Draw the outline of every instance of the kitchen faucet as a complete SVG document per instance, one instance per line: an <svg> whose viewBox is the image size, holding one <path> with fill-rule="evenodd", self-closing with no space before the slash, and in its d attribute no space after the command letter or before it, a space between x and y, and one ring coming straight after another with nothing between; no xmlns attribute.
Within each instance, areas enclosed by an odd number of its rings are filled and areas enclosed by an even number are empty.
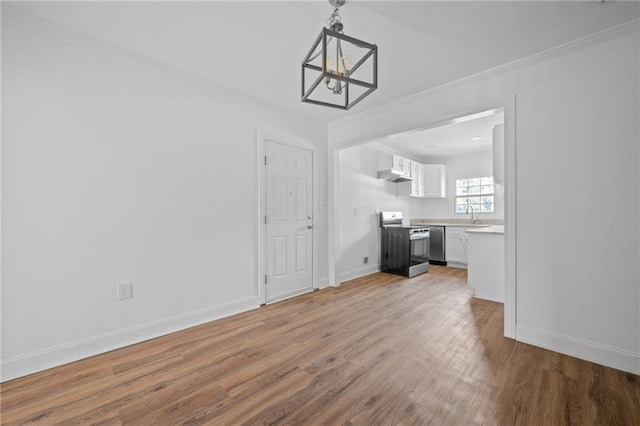
<svg viewBox="0 0 640 426"><path fill-rule="evenodd" d="M467 205L466 209L465 214L468 214L469 210L470 208L471 210L471 224L475 223L474 222L474 211L473 206L469 205Z"/></svg>

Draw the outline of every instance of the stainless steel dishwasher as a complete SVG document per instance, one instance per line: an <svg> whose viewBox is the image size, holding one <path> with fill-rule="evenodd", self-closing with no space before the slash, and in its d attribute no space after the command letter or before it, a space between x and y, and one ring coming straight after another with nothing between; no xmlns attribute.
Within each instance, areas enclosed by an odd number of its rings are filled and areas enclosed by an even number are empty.
<svg viewBox="0 0 640 426"><path fill-rule="evenodd" d="M430 245L429 264L445 265L446 267L447 263L445 257L445 226L429 226L430 238Z"/></svg>

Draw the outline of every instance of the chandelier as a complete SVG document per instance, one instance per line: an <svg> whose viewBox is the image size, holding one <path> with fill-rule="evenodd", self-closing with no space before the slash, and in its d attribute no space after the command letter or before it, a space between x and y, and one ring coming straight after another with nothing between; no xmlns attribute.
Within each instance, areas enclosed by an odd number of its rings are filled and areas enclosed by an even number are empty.
<svg viewBox="0 0 640 426"><path fill-rule="evenodd" d="M344 34L339 9L344 4L346 0L328 0L333 7L333 12L302 62L302 102L348 110L374 91L377 87L377 46L348 36Z"/></svg>

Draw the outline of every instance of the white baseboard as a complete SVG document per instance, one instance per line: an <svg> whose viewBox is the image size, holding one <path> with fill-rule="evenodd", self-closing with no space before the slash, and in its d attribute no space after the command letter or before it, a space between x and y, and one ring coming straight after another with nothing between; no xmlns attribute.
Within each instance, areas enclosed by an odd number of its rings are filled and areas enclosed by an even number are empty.
<svg viewBox="0 0 640 426"><path fill-rule="evenodd" d="M370 265L368 266L351 270L340 273L340 280L339 278L340 283L357 278L375 273L380 271L380 265Z"/></svg>
<svg viewBox="0 0 640 426"><path fill-rule="evenodd" d="M544 330L528 328L516 325L516 340L564 354L606 366L638 375L640 375L640 353L636 353L600 344L594 342L568 336Z"/></svg>
<svg viewBox="0 0 640 426"><path fill-rule="evenodd" d="M319 278L317 281L317 288L320 289L326 288L330 286L329 283L328 277L322 277L324 278Z"/></svg>
<svg viewBox="0 0 640 426"><path fill-rule="evenodd" d="M1 366L1 381L3 382L82 359L141 342L218 319L257 308L261 305L257 296L250 297L150 322L89 338L79 340L3 360Z"/></svg>

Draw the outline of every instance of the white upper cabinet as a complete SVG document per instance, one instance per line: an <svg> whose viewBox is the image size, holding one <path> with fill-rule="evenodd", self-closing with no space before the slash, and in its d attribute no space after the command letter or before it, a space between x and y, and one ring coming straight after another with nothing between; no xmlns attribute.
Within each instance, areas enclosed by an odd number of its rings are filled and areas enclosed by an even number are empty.
<svg viewBox="0 0 640 426"><path fill-rule="evenodd" d="M410 196L415 197L424 197L424 165L415 161L411 161L411 173L410 175L413 179L410 184Z"/></svg>
<svg viewBox="0 0 640 426"><path fill-rule="evenodd" d="M411 173L411 167L413 162L410 160L399 155L393 154L392 157L392 168L403 172L409 174Z"/></svg>
<svg viewBox="0 0 640 426"><path fill-rule="evenodd" d="M423 164L423 197L428 198L446 198L446 166L443 164Z"/></svg>
<svg viewBox="0 0 640 426"><path fill-rule="evenodd" d="M398 195L408 195L412 197L425 198L446 198L446 166L442 164L422 164L416 161L404 159L405 161L410 163L409 175L414 179L410 182L404 183Z"/></svg>
<svg viewBox="0 0 640 426"><path fill-rule="evenodd" d="M417 181L417 192L419 197L424 197L425 195L425 186L424 169L424 165L419 163L418 162L417 175L416 179Z"/></svg>
<svg viewBox="0 0 640 426"><path fill-rule="evenodd" d="M504 124L500 124L493 127L493 173L494 183L504 185Z"/></svg>

